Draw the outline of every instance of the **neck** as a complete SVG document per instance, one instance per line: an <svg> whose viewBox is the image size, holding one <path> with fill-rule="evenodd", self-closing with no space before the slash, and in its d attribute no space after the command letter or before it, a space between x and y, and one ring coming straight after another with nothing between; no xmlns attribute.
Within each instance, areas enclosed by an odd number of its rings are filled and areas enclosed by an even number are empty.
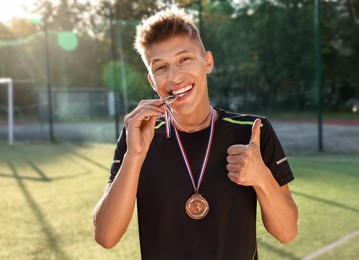
<svg viewBox="0 0 359 260"><path fill-rule="evenodd" d="M189 116L185 116L177 114L174 113L175 117L174 125L178 130L191 133L192 132L200 131L201 130L206 128L210 125L212 110L213 110L214 115L214 119L216 118L216 114L214 109L210 106L208 108L198 112Z"/></svg>

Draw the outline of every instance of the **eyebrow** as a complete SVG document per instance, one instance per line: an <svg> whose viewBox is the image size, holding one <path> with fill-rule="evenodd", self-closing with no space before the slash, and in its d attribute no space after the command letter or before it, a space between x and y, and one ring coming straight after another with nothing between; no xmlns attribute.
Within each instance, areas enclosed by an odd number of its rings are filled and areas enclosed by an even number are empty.
<svg viewBox="0 0 359 260"><path fill-rule="evenodd" d="M179 52L175 54L175 57L185 53L190 53L190 51L186 49L185 50L179 51ZM149 65L153 66L156 62L162 61L162 59L158 59L160 58L153 60L153 62Z"/></svg>

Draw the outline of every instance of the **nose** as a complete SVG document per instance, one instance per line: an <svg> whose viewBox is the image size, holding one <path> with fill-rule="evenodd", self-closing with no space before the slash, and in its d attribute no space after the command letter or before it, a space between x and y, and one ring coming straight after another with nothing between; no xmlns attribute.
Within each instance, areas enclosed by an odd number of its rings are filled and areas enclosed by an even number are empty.
<svg viewBox="0 0 359 260"><path fill-rule="evenodd" d="M183 74L181 70L176 66L172 66L169 68L168 75L168 80L174 83L180 83L182 80Z"/></svg>

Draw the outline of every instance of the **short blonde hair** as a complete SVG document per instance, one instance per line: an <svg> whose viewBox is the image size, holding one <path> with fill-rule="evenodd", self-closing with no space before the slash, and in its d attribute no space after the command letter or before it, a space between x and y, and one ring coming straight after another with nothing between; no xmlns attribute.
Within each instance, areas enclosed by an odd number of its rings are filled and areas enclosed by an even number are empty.
<svg viewBox="0 0 359 260"><path fill-rule="evenodd" d="M162 10L147 18L143 19L141 23L136 27L136 33L134 46L136 51L140 54L144 62L146 63L145 56L146 51L152 44L160 42L165 40L173 36L186 36L193 40L198 41L201 46L204 50L203 44L201 39L197 28L193 21L185 10L176 6L172 6L164 10Z"/></svg>

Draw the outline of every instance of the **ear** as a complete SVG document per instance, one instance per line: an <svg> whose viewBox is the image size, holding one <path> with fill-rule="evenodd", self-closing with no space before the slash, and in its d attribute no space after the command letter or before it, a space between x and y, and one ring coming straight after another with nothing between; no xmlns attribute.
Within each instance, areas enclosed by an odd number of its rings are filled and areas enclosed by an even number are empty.
<svg viewBox="0 0 359 260"><path fill-rule="evenodd" d="M157 90L155 86L154 80L153 80L151 75L149 72L147 75L147 78L151 86L156 93L157 91Z"/></svg>
<svg viewBox="0 0 359 260"><path fill-rule="evenodd" d="M212 53L210 51L206 51L205 53L206 69L207 74L210 74L212 71L214 67L214 62Z"/></svg>

